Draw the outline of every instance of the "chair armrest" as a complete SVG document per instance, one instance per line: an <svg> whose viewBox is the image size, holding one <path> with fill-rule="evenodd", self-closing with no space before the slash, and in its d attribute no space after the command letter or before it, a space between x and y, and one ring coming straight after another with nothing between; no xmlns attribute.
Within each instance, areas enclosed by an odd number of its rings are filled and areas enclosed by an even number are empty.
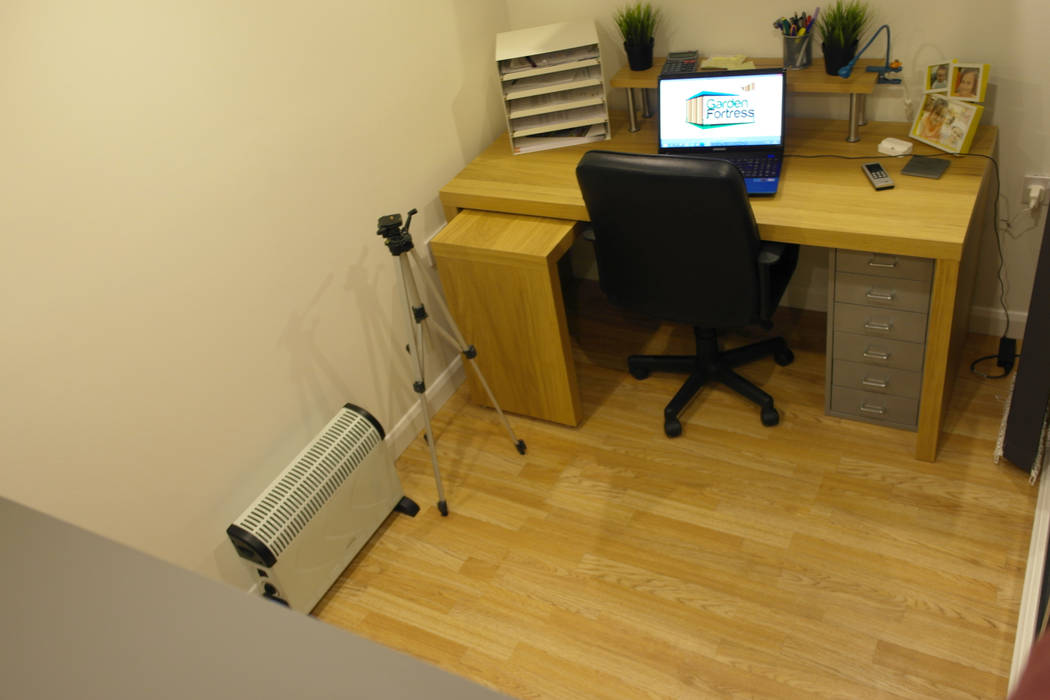
<svg viewBox="0 0 1050 700"><path fill-rule="evenodd" d="M769 322L775 309L772 297L772 285L770 271L773 265L779 262L786 250L787 244L778 242L762 242L758 256L759 289L760 305L760 320L767 323Z"/></svg>

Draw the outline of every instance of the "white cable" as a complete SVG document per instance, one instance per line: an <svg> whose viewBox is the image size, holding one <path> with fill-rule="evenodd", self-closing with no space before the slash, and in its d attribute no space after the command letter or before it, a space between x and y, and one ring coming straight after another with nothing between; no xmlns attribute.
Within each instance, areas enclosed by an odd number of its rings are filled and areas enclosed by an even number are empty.
<svg viewBox="0 0 1050 700"><path fill-rule="evenodd" d="M906 121L910 123L913 121L912 100L909 91L909 86L902 71L900 78L901 80L902 96Z"/></svg>

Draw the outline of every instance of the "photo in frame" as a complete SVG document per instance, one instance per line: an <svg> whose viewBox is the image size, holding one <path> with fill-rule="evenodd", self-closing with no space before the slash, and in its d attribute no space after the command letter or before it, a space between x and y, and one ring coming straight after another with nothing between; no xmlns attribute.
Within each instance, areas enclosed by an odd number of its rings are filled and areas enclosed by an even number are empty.
<svg viewBox="0 0 1050 700"><path fill-rule="evenodd" d="M951 64L948 60L943 62L927 66L926 73L924 92L940 92L947 93L950 84Z"/></svg>
<svg viewBox="0 0 1050 700"><path fill-rule="evenodd" d="M953 60L951 66L948 95L952 98L976 102L983 102L986 96L989 70L989 64L969 63L964 63Z"/></svg>
<svg viewBox="0 0 1050 700"><path fill-rule="evenodd" d="M950 153L967 153L977 130L984 107L975 103L958 99L951 99L935 92L924 94L923 102L909 133L910 137Z"/></svg>

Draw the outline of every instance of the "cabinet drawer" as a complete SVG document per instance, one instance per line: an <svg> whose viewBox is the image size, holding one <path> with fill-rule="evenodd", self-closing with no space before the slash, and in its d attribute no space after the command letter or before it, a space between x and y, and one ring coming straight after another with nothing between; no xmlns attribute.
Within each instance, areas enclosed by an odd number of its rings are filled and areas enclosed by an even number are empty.
<svg viewBox="0 0 1050 700"><path fill-rule="evenodd" d="M928 311L930 285L929 281L902 279L838 272L835 281L835 301L848 303L899 309L923 313Z"/></svg>
<svg viewBox="0 0 1050 700"><path fill-rule="evenodd" d="M896 309L844 303L836 303L834 307L834 330L838 330L877 337L921 343L925 340L927 324L927 314Z"/></svg>
<svg viewBox="0 0 1050 700"><path fill-rule="evenodd" d="M933 272L933 260L929 259L859 251L839 250L837 254L836 270L843 272L916 280L931 281Z"/></svg>
<svg viewBox="0 0 1050 700"><path fill-rule="evenodd" d="M868 421L890 425L913 428L917 425L918 407L919 400L837 387L832 388L831 411L838 415L860 418Z"/></svg>
<svg viewBox="0 0 1050 700"><path fill-rule="evenodd" d="M922 376L920 372L884 367L877 367L862 363L839 360L833 362L832 383L835 387L849 388L871 393L894 395L909 398L919 398L921 391Z"/></svg>
<svg viewBox="0 0 1050 700"><path fill-rule="evenodd" d="M833 335L833 359L843 360L881 367L886 367L921 372L925 346L922 344L878 338L837 331Z"/></svg>

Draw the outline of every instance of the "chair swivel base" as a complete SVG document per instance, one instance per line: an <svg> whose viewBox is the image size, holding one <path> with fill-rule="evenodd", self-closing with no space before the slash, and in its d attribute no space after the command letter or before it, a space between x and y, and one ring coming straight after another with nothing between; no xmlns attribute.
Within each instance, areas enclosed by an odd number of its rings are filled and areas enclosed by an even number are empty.
<svg viewBox="0 0 1050 700"><path fill-rule="evenodd" d="M678 437L683 430L678 415L699 391L702 386L710 381L718 381L761 407L761 419L763 424L769 427L779 424L779 414L774 407L773 398L748 380L734 372L733 368L770 355L781 366L789 365L795 358L782 336L726 351L718 351L716 333L696 329L697 354L684 356L633 355L628 358L628 370L636 379L645 379L653 371L688 373L689 377L664 409L664 429L667 437Z"/></svg>

